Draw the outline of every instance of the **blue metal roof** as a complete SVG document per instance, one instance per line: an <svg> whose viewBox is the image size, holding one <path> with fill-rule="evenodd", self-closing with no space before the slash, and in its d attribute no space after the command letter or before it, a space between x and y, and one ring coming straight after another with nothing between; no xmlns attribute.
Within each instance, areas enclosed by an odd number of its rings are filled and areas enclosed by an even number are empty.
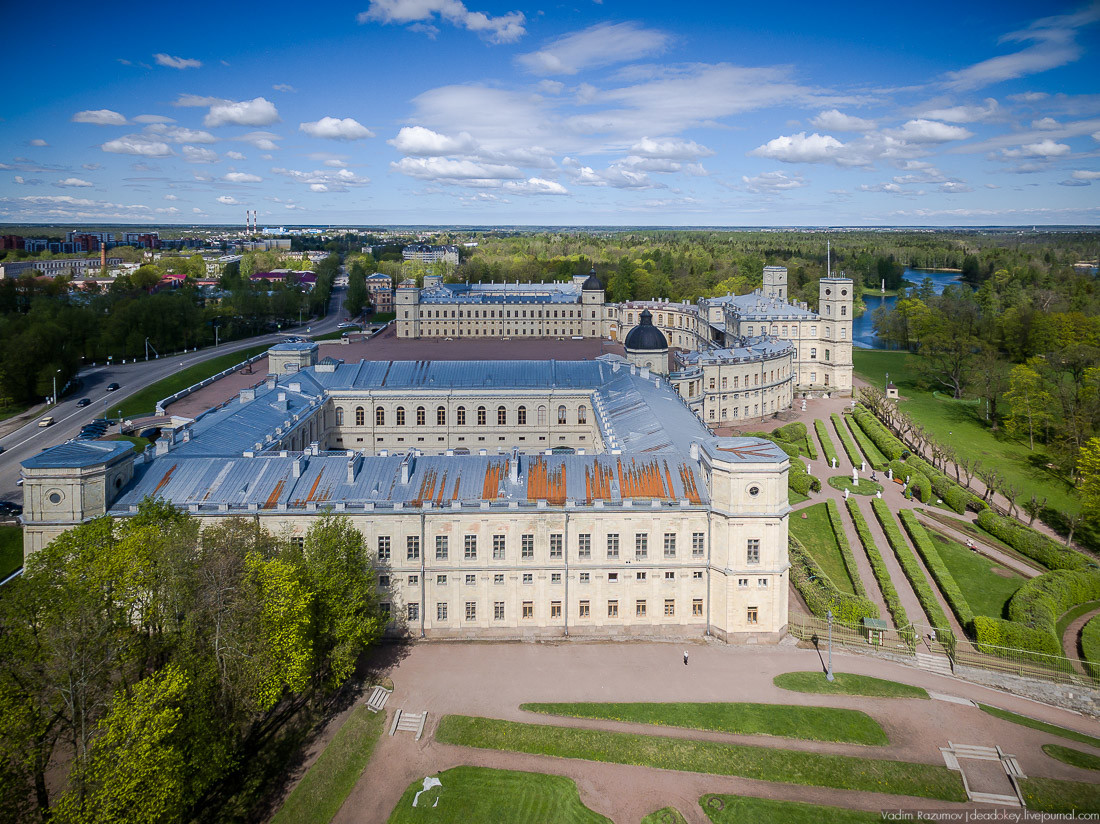
<svg viewBox="0 0 1100 824"><path fill-rule="evenodd" d="M121 454L133 450L133 444L127 441L73 441L49 448L23 461L21 465L28 469L80 468L106 463Z"/></svg>

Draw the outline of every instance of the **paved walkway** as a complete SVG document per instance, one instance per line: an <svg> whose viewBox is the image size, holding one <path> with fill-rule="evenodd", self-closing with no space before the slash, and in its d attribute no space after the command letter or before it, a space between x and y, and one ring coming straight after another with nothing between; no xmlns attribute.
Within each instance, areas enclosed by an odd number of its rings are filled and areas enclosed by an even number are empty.
<svg viewBox="0 0 1100 824"><path fill-rule="evenodd" d="M728 777L447 746L434 741L434 728L443 714L458 713L537 723L639 732L666 737L718 740L774 747L943 764L939 748L949 743L997 746L1016 756L1026 774L1082 781L1095 780L1095 775L1048 758L1040 748L1051 736L994 718L973 707L948 702L802 694L777 689L771 679L780 672L821 669L817 651L790 647L738 647L715 642L693 644L689 668L682 665L683 643L586 643L577 641L553 644L491 643L418 643L390 673L396 687L390 706L428 707L432 711L424 738L417 743L411 736L382 737L366 770L333 822L384 822L409 783L460 763L567 775L577 781L584 803L620 824L636 824L646 813L673 804L693 822L706 822L696 800L705 792L725 792L829 804L875 811L887 808L963 809L965 805ZM863 709L885 728L891 743L883 747L820 743L542 716L520 711L519 704L529 701L752 701ZM834 651L835 669L918 684L937 692L992 704L1094 734L1095 722L1072 713L948 677L936 675L880 659Z"/></svg>
<svg viewBox="0 0 1100 824"><path fill-rule="evenodd" d="M1061 640L1063 650L1066 656L1071 658L1075 670L1082 674L1088 674L1079 658L1078 641L1081 631L1086 623L1095 616L1100 615L1100 608L1084 614L1073 621L1068 625Z"/></svg>

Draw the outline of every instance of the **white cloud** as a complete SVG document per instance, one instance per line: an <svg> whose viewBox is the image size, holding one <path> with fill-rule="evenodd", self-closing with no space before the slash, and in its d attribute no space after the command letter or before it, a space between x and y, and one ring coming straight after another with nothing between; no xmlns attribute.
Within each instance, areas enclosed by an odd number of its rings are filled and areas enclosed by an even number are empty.
<svg viewBox="0 0 1100 824"><path fill-rule="evenodd" d="M583 69L609 65L616 63L635 60L664 52L670 38L667 34L658 30L641 28L636 23L627 22L617 24L601 23L559 38L538 51L520 55L516 58L518 63L532 73L542 75L576 74Z"/></svg>
<svg viewBox="0 0 1100 824"><path fill-rule="evenodd" d="M842 158L846 145L830 135L822 135L817 133L807 136L804 131L790 136L780 136L753 150L748 154L786 162L836 162L843 165Z"/></svg>
<svg viewBox="0 0 1100 824"><path fill-rule="evenodd" d="M163 124L176 122L174 118L159 115L149 114L143 114L133 118L134 123L149 124Z"/></svg>
<svg viewBox="0 0 1100 824"><path fill-rule="evenodd" d="M582 164L571 156L562 159L562 167L572 183L578 185L600 187L609 187L627 190L644 190L658 188L665 188L663 184L653 181L649 176L650 169L640 168L635 162L643 159L628 157L611 164L605 170L597 170ZM673 170L668 168L660 168L653 171L668 171ZM675 164L678 170L680 164Z"/></svg>
<svg viewBox="0 0 1100 824"><path fill-rule="evenodd" d="M985 98L983 106L971 105L963 105L930 109L922 111L919 116L926 119L959 123L967 123L985 121L993 118L1000 113L1000 106L995 98Z"/></svg>
<svg viewBox="0 0 1100 824"><path fill-rule="evenodd" d="M186 145L181 148L184 161L191 163L214 163L218 162L218 156L216 152L210 149Z"/></svg>
<svg viewBox="0 0 1100 824"><path fill-rule="evenodd" d="M179 200L178 196L171 194L167 194L162 198L168 201L177 201Z"/></svg>
<svg viewBox="0 0 1100 824"><path fill-rule="evenodd" d="M242 161L246 160L246 156L244 154L234 150L230 150L225 153L226 157L233 160Z"/></svg>
<svg viewBox="0 0 1100 824"><path fill-rule="evenodd" d="M289 84L279 83L272 86L273 90L289 93L293 93L297 91L294 87Z"/></svg>
<svg viewBox="0 0 1100 824"><path fill-rule="evenodd" d="M76 177L71 177L56 181L52 185L59 187L67 187L78 188L91 187L94 185L90 182Z"/></svg>
<svg viewBox="0 0 1100 824"><path fill-rule="evenodd" d="M441 157L405 157L399 161L391 164L391 168L411 177L434 180L450 180L517 179L523 176L519 169L513 165L483 164L467 160L457 160Z"/></svg>
<svg viewBox="0 0 1100 824"><path fill-rule="evenodd" d="M810 121L812 126L827 131L852 132L863 132L873 130L876 126L876 121L845 114L836 109L821 112Z"/></svg>
<svg viewBox="0 0 1100 824"><path fill-rule="evenodd" d="M158 53L154 55L155 61L158 65L182 70L192 68L200 68L203 64L200 60L172 56L164 53Z"/></svg>
<svg viewBox="0 0 1100 824"><path fill-rule="evenodd" d="M1094 2L1077 13L1043 18L1034 22L1026 29L1001 36L1000 42L1032 43L1018 52L992 58L946 75L946 85L958 89L972 89L998 82L1043 72L1078 60L1084 50L1076 43L1077 30L1100 21L1100 5Z"/></svg>
<svg viewBox="0 0 1100 824"><path fill-rule="evenodd" d="M172 105L179 107L210 107L218 104L231 102L223 98L190 94L181 94L178 98Z"/></svg>
<svg viewBox="0 0 1100 824"><path fill-rule="evenodd" d="M254 174L240 172L229 172L223 176L223 180L234 183L253 183L260 182L264 179Z"/></svg>
<svg viewBox="0 0 1100 824"><path fill-rule="evenodd" d="M561 94L565 87L565 84L561 82L547 79L543 79L538 84L537 88L545 94L556 95Z"/></svg>
<svg viewBox="0 0 1100 824"><path fill-rule="evenodd" d="M28 141L28 145L35 147L48 147L49 145L47 141L43 139L39 138L35 138Z"/></svg>
<svg viewBox="0 0 1100 824"><path fill-rule="evenodd" d="M455 137L450 137L420 126L402 127L397 136L387 142L404 154L416 156L439 156L455 154L469 154L477 151L478 145L469 133L463 131Z"/></svg>
<svg viewBox="0 0 1100 824"><path fill-rule="evenodd" d="M476 33L495 43L514 43L526 33L524 26L526 18L522 12L516 11L493 17L481 12L472 12L459 0L371 0L369 8L356 16L360 24L376 21L385 24L415 24L410 27L432 35L437 30L431 24L438 14L438 19Z"/></svg>
<svg viewBox="0 0 1100 824"><path fill-rule="evenodd" d="M300 124L300 130L311 136L316 138L351 141L374 137L374 133L351 117L341 119L334 117L326 116L315 122L304 122Z"/></svg>
<svg viewBox="0 0 1100 824"><path fill-rule="evenodd" d="M259 150L268 152L278 150L279 146L274 141L282 139L281 136L274 133L262 131L248 133L233 139L243 142L249 143Z"/></svg>
<svg viewBox="0 0 1100 824"><path fill-rule="evenodd" d="M889 130L889 134L901 140L913 143L940 143L965 139L973 136L972 132L960 126L954 126L932 120L922 119L914 119L906 122L901 128Z"/></svg>
<svg viewBox="0 0 1100 824"><path fill-rule="evenodd" d="M1032 121L1031 126L1033 129L1042 130L1061 129L1061 123L1054 119L1049 117L1045 117L1040 119Z"/></svg>
<svg viewBox="0 0 1100 824"><path fill-rule="evenodd" d="M314 183L309 186L310 190L314 192L325 192L329 191L327 184L319 183Z"/></svg>
<svg viewBox="0 0 1100 824"><path fill-rule="evenodd" d="M89 171L94 171L102 168L102 165L98 163L82 163L82 168Z"/></svg>
<svg viewBox="0 0 1100 824"><path fill-rule="evenodd" d="M568 195L568 190L558 182L535 177L521 181L506 181L501 188L505 191L516 194L549 195Z"/></svg>
<svg viewBox="0 0 1100 824"><path fill-rule="evenodd" d="M1005 157L1014 158L1047 158L1058 157L1071 153L1070 145L1055 142L1050 137L1035 143L1025 144L1016 149L1002 149L1002 153Z"/></svg>
<svg viewBox="0 0 1100 824"><path fill-rule="evenodd" d="M272 173L286 177L298 183L307 185L315 191L327 191L340 192L347 191L348 187L355 187L364 186L370 183L369 178L361 177L347 169L332 170L328 169L306 172L277 167L271 169ZM321 186L325 189L314 188Z"/></svg>
<svg viewBox="0 0 1100 824"><path fill-rule="evenodd" d="M269 125L280 120L275 105L261 96L251 100L243 101L223 101L212 104L208 113L204 118L203 125L209 127L216 127L226 125L257 126Z"/></svg>
<svg viewBox="0 0 1100 824"><path fill-rule="evenodd" d="M146 132L176 143L191 143L208 144L217 142L217 138L209 132L202 130L196 130L183 127L157 123L146 127Z"/></svg>
<svg viewBox="0 0 1100 824"><path fill-rule="evenodd" d="M127 124L127 120L121 113L107 109L101 109L99 110L86 110L75 113L70 120L73 122L104 126L119 126Z"/></svg>
<svg viewBox="0 0 1100 824"><path fill-rule="evenodd" d="M236 200L234 197L230 196L223 195L216 198L217 202L226 205L240 205L240 201Z"/></svg>
<svg viewBox="0 0 1100 824"><path fill-rule="evenodd" d="M898 194L904 193L905 191L902 186L896 183L891 182L889 183L881 183L872 185L862 184L858 187L860 191L869 192L884 192Z"/></svg>
<svg viewBox="0 0 1100 824"><path fill-rule="evenodd" d="M809 185L800 175L789 176L782 172L776 171L774 172L765 172L752 177L742 176L742 182L750 192L761 193L772 193L786 191Z"/></svg>
<svg viewBox="0 0 1100 824"><path fill-rule="evenodd" d="M1074 179L1089 181L1100 180L1100 171L1090 170L1076 170L1071 174Z"/></svg>
<svg viewBox="0 0 1100 824"><path fill-rule="evenodd" d="M951 194L973 192L973 188L961 181L947 181L939 185L939 191L944 193Z"/></svg>
<svg viewBox="0 0 1100 824"><path fill-rule="evenodd" d="M165 142L151 138L147 135L131 134L106 142L100 146L103 151L111 153L128 154L149 157L164 157L172 155L173 151Z"/></svg>
<svg viewBox="0 0 1100 824"><path fill-rule="evenodd" d="M645 137L633 144L629 150L634 154L654 158L663 158L679 160L693 160L714 155L714 151L693 141L679 138L665 138L653 139Z"/></svg>

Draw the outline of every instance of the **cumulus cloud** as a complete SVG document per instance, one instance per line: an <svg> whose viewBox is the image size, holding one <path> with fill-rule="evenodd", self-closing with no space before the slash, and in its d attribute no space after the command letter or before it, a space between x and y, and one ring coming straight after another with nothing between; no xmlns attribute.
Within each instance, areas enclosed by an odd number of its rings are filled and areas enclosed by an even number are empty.
<svg viewBox="0 0 1100 824"><path fill-rule="evenodd" d="M233 139L247 143L262 151L268 152L278 150L279 148L275 141L281 139L281 136L274 133L262 131L248 133Z"/></svg>
<svg viewBox="0 0 1100 824"><path fill-rule="evenodd" d="M299 129L312 137L346 141L351 141L374 137L374 133L353 118L339 118L327 116L315 122L302 122Z"/></svg>
<svg viewBox="0 0 1100 824"><path fill-rule="evenodd" d="M631 22L617 24L601 23L559 38L537 51L520 55L516 58L518 63L532 73L542 75L575 74L584 69L635 60L664 52L670 36L659 30L643 28Z"/></svg>
<svg viewBox="0 0 1100 824"><path fill-rule="evenodd" d="M246 160L246 156L240 152L233 150L225 152L225 156L230 159L240 161Z"/></svg>
<svg viewBox="0 0 1100 824"><path fill-rule="evenodd" d="M126 125L128 121L121 113L108 109L101 109L99 110L86 110L75 113L70 120L73 122L104 126L119 126Z"/></svg>
<svg viewBox="0 0 1100 824"><path fill-rule="evenodd" d="M905 192L901 185L891 182L886 182L875 184L860 184L859 190L865 192L885 192L889 193L900 194Z"/></svg>
<svg viewBox="0 0 1100 824"><path fill-rule="evenodd" d="M1100 180L1100 171L1090 170L1076 170L1072 172L1072 177L1078 180L1089 181Z"/></svg>
<svg viewBox="0 0 1100 824"><path fill-rule="evenodd" d="M799 175L789 176L779 171L765 172L752 177L742 176L743 185L751 192L758 193L776 193L804 187L809 184Z"/></svg>
<svg viewBox="0 0 1100 824"><path fill-rule="evenodd" d="M181 150L183 158L186 162L193 163L214 163L218 162L218 154L214 151L206 148L184 145Z"/></svg>
<svg viewBox="0 0 1100 824"><path fill-rule="evenodd" d="M1061 128L1061 123L1054 119L1049 117L1046 117L1032 121L1031 126L1033 129L1042 130L1049 130Z"/></svg>
<svg viewBox="0 0 1100 824"><path fill-rule="evenodd" d="M317 170L308 172L281 168L271 168L272 173L288 178L295 182L307 185L314 191L327 191L340 192L347 191L349 187L360 187L369 184L370 179L359 176L347 169L331 170L333 169Z"/></svg>
<svg viewBox="0 0 1100 824"><path fill-rule="evenodd" d="M938 186L939 191L948 194L954 194L972 192L973 188L961 181L946 181Z"/></svg>
<svg viewBox="0 0 1100 824"><path fill-rule="evenodd" d="M421 126L402 127L397 136L387 142L404 154L415 156L439 156L457 154L468 154L477 150L478 144L468 132L462 132L454 137L447 136Z"/></svg>
<svg viewBox="0 0 1100 824"><path fill-rule="evenodd" d="M203 121L203 125L207 127L215 127L227 125L256 126L265 126L280 121L277 110L273 103L262 97L258 97L251 100L241 101L221 101L213 103Z"/></svg>
<svg viewBox="0 0 1100 824"><path fill-rule="evenodd" d="M372 0L367 10L357 15L358 23L379 22L385 24L411 24L410 28L433 35L438 30L431 24L437 20L471 31L494 43L512 43L520 39L527 32L524 26L526 19L522 12L516 11L493 17L482 12L471 11L459 0Z"/></svg>
<svg viewBox="0 0 1100 824"><path fill-rule="evenodd" d="M53 185L57 187L70 188L80 188L91 187L94 185L90 182L76 177L69 177L54 182Z"/></svg>
<svg viewBox="0 0 1100 824"><path fill-rule="evenodd" d="M841 165L863 165L861 164L845 164L842 159L846 145L830 135L822 135L816 132L810 135L802 132L787 136L780 136L753 150L749 154L760 157L764 157L785 162L835 162Z"/></svg>
<svg viewBox="0 0 1100 824"><path fill-rule="evenodd" d="M527 195L568 195L568 190L558 182L535 177L531 177L526 180L518 181L505 181L501 187L504 191L516 194Z"/></svg>
<svg viewBox="0 0 1100 824"><path fill-rule="evenodd" d="M208 144L217 142L217 138L210 132L157 123L146 127L145 131L175 143Z"/></svg>
<svg viewBox="0 0 1100 824"><path fill-rule="evenodd" d="M678 160L693 160L714 155L714 151L696 142L680 138L668 138L652 139L648 137L644 137L639 141L633 144L630 150L632 154L653 158L662 158Z"/></svg>
<svg viewBox="0 0 1100 824"><path fill-rule="evenodd" d="M202 62L196 59L183 58L169 55L164 53L158 53L154 55L155 61L158 65L182 70L192 68L199 68L203 65Z"/></svg>
<svg viewBox="0 0 1100 824"><path fill-rule="evenodd" d="M273 90L289 93L293 93L297 91L292 85L283 83L282 83L272 85Z"/></svg>
<svg viewBox="0 0 1100 824"><path fill-rule="evenodd" d="M836 109L821 112L810 121L812 126L827 131L852 132L863 132L873 130L876 126L876 121L845 114Z"/></svg>
<svg viewBox="0 0 1100 824"><path fill-rule="evenodd" d="M252 183L261 182L263 178L253 174L241 172L229 172L223 176L223 180L234 183Z"/></svg>
<svg viewBox="0 0 1100 824"><path fill-rule="evenodd" d="M240 205L240 202L231 196L224 195L216 198L216 202L226 205Z"/></svg>
<svg viewBox="0 0 1100 824"><path fill-rule="evenodd" d="M179 199L177 195L171 194L165 194L163 199L169 201L178 201Z"/></svg>
<svg viewBox="0 0 1100 824"><path fill-rule="evenodd" d="M134 123L149 124L159 124L172 123L176 122L175 119L165 116L150 114L143 114L133 118Z"/></svg>
<svg viewBox="0 0 1100 824"><path fill-rule="evenodd" d="M509 165L477 163L469 160L459 160L442 157L406 157L390 165L394 170L415 178L435 180L452 180L517 179L523 176L517 167Z"/></svg>
<svg viewBox="0 0 1100 824"><path fill-rule="evenodd" d="M562 161L562 167L571 182L576 185L600 187L609 187L627 190L645 190L659 188L665 188L663 184L654 181L649 175L649 171L667 171L670 169L649 169L634 163L642 158L628 157L609 165L606 169L598 170L586 165L571 157L565 157Z"/></svg>
<svg viewBox="0 0 1100 824"><path fill-rule="evenodd" d="M925 119L908 120L902 127L888 131L893 137L912 143L940 143L969 138L974 134L962 127Z"/></svg>
<svg viewBox="0 0 1100 824"><path fill-rule="evenodd" d="M102 150L109 153L128 154L149 157L165 157L173 154L172 149L164 141L153 138L147 135L131 134L107 142L101 145Z"/></svg>
<svg viewBox="0 0 1100 824"><path fill-rule="evenodd" d="M48 147L49 143L45 140L40 138L36 138L28 141L28 145L35 147Z"/></svg>
<svg viewBox="0 0 1100 824"><path fill-rule="evenodd" d="M1002 149L1002 153L1005 157L1014 158L1049 158L1058 157L1071 153L1070 145L1056 142L1049 137L1038 142L1023 145L1015 149Z"/></svg>

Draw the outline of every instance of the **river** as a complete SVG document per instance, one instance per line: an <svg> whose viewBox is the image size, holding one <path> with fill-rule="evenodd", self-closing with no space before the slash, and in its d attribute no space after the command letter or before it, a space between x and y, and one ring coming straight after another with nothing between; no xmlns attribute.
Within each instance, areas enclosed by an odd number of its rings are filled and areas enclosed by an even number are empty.
<svg viewBox="0 0 1100 824"><path fill-rule="evenodd" d="M853 321L853 343L855 347L866 349L882 349L889 348L874 334L873 323L873 311L881 306L893 307L897 300L896 296L880 296L877 291L866 289L862 295L867 310ZM904 279L919 286L926 277L933 281L935 294L941 294L946 286L960 283L960 274L955 272L932 271L906 268L904 274Z"/></svg>

